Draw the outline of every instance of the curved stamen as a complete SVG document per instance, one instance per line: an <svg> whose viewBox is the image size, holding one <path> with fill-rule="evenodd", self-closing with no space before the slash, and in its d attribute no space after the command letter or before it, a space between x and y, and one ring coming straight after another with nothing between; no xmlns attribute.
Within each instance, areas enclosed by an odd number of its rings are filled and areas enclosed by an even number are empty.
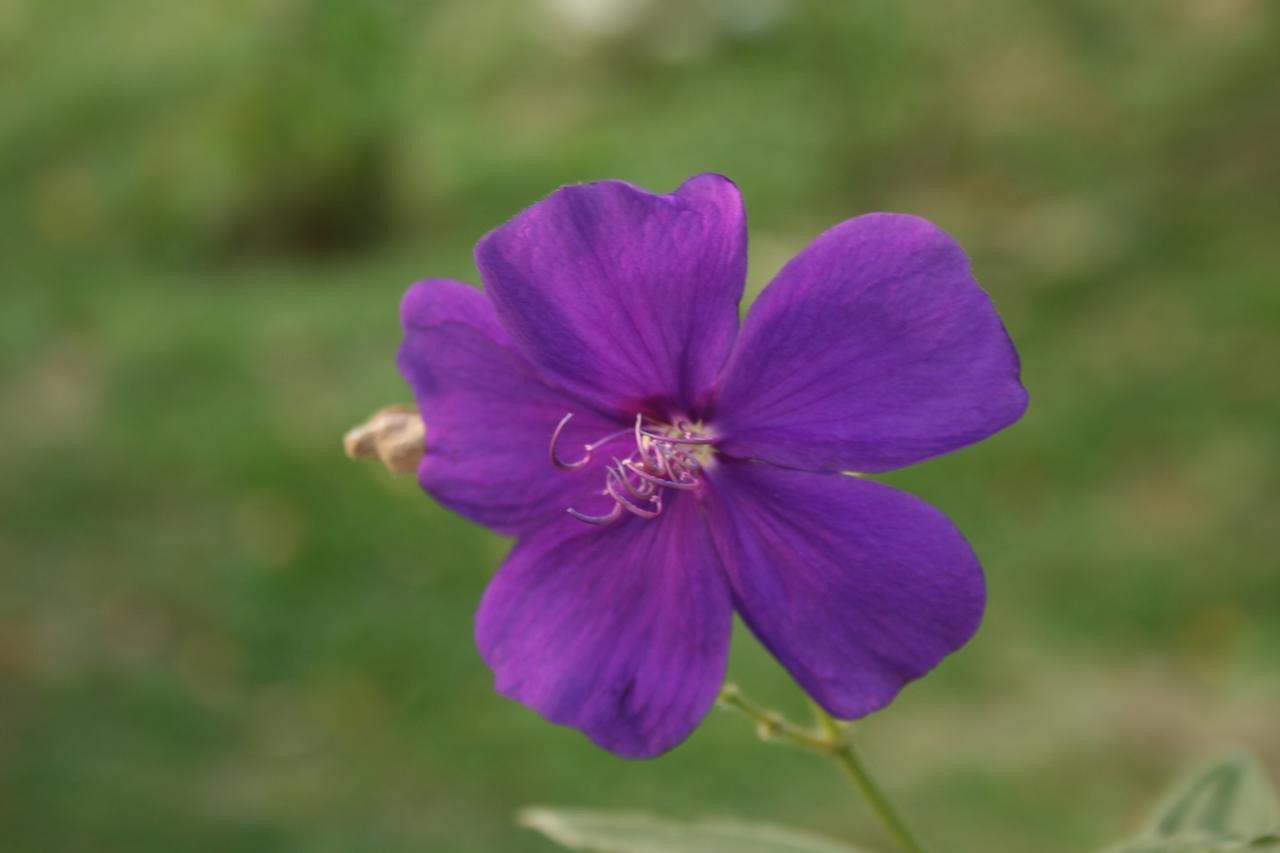
<svg viewBox="0 0 1280 853"><path fill-rule="evenodd" d="M592 452L617 438L627 434L631 429L623 429L610 434L586 446L587 450Z"/></svg>
<svg viewBox="0 0 1280 853"><path fill-rule="evenodd" d="M638 446L636 453L640 458L634 464L648 470L658 470L662 464L660 454L656 446L651 447L646 444Z"/></svg>
<svg viewBox="0 0 1280 853"><path fill-rule="evenodd" d="M661 493L657 493L651 500L655 507L653 510L648 510L634 504L616 491L612 478L606 486L609 495L614 498L618 506L642 518L649 519L656 518L662 511Z"/></svg>
<svg viewBox="0 0 1280 853"><path fill-rule="evenodd" d="M571 507L566 510L567 513L577 519L584 522L597 525L603 525L611 523L619 519L622 512L622 507L620 503L616 503L607 514L600 516L595 516L582 513L576 510Z"/></svg>
<svg viewBox="0 0 1280 853"><path fill-rule="evenodd" d="M714 439L701 433L687 420L676 421L673 428L652 420L654 432L645 428L646 416L637 413L633 426L585 445L582 459L567 461L560 458L556 449L573 414L569 412L557 425L551 437L549 455L554 465L562 470L576 470L588 464L596 450L629 432L634 436L635 448L624 458L613 457L604 467L605 485L600 494L613 500L614 506L604 515L591 515L569 508L568 513L579 520L596 525L605 525L618 521L626 512L644 519L654 519L663 512L663 493L664 489L691 490L698 487L700 473L703 469L698 448L713 445Z"/></svg>
<svg viewBox="0 0 1280 853"><path fill-rule="evenodd" d="M573 470L588 464L592 456L592 451L589 445L584 447L585 453L583 458L575 462L565 462L558 457L557 450L557 445L561 434L568 423L574 416L572 412L566 414L557 425L551 437L549 448L549 456L552 463L558 468L565 470ZM574 510L570 510L571 515Z"/></svg>
<svg viewBox="0 0 1280 853"><path fill-rule="evenodd" d="M637 414L634 426L634 432L637 449L643 458L647 458L646 449L646 444L643 439L642 423L643 419L643 414Z"/></svg>
<svg viewBox="0 0 1280 853"><path fill-rule="evenodd" d="M660 464L656 466L655 473L672 480L680 481L683 470L679 457L682 453L662 444L660 448L659 460Z"/></svg>
<svg viewBox="0 0 1280 853"><path fill-rule="evenodd" d="M652 475L637 467L629 466L629 470L643 480L656 486L686 490L694 488L697 484L696 480L669 480Z"/></svg>
<svg viewBox="0 0 1280 853"><path fill-rule="evenodd" d="M582 459L572 462L567 462L559 458L557 451L557 445L563 431L574 415L571 411L563 417L554 430L549 444L549 456L552 463L562 470L574 470L582 467L591 461L594 451L611 441L628 433L629 429L620 430L590 444L584 445L584 455Z"/></svg>
<svg viewBox="0 0 1280 853"><path fill-rule="evenodd" d="M638 499L646 500L652 497L656 490L652 484L642 482L639 486L632 483L630 478L626 476L627 472L633 470L625 463L614 458L615 467L608 469L608 474L616 476L630 493Z"/></svg>
<svg viewBox="0 0 1280 853"><path fill-rule="evenodd" d="M687 435L682 437L678 436L665 436L638 430L639 435L664 443L671 444L710 445L715 439L708 437L695 435L691 436Z"/></svg>

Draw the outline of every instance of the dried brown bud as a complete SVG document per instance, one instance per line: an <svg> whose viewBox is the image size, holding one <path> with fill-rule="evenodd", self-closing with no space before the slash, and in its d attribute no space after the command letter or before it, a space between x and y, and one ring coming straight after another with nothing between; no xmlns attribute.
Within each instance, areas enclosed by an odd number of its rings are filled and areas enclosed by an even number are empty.
<svg viewBox="0 0 1280 853"><path fill-rule="evenodd" d="M348 431L343 441L346 454L353 459L377 459L393 474L403 474L415 471L424 453L425 426L416 408L412 406L396 405L383 408L374 413L365 423Z"/></svg>

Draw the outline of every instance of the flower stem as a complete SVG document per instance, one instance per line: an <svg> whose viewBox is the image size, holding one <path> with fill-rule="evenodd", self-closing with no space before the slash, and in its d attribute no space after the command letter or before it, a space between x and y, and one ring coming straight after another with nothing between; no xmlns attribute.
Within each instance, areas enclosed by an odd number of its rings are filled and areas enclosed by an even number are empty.
<svg viewBox="0 0 1280 853"><path fill-rule="evenodd" d="M923 848L916 840L875 780L869 774L848 738L844 736L835 720L823 709L814 702L814 711L820 726L832 743L829 753L838 764L879 820L887 834L907 853L923 853Z"/></svg>
<svg viewBox="0 0 1280 853"><path fill-rule="evenodd" d="M825 753L829 750L828 740L823 734L797 725L787 720L778 712L763 707L743 695L736 685L725 684L717 700L722 707L735 711L756 722L758 734L763 741L778 740L814 751Z"/></svg>
<svg viewBox="0 0 1280 853"><path fill-rule="evenodd" d="M761 739L780 741L831 757L837 763L880 822L887 835L906 853L923 853L923 847L917 842L883 792L862 763L840 724L815 703L813 707L818 726L816 730L797 725L789 721L778 712L761 706L743 695L736 685L726 684L722 689L718 701L721 707L738 713L754 721Z"/></svg>

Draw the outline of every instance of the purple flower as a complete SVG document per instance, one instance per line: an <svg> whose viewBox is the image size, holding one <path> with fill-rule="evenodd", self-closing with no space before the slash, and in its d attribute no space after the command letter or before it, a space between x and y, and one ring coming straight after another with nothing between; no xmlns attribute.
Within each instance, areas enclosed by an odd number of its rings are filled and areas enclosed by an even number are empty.
<svg viewBox="0 0 1280 853"><path fill-rule="evenodd" d="M978 442L1017 420L1027 406L1016 351L957 243L934 225L913 216L870 213L831 228L786 265L738 324L746 267L746 217L736 185L721 176L700 174L664 196L616 180L563 188L480 240L475 253L485 292L449 280L414 284L401 306L406 337L398 358L427 424L427 451L418 472L422 487L448 507L518 542L482 597L475 638L500 691L624 757L651 757L683 741L712 706L723 678L734 610L816 701L836 717L850 719L875 711L970 638L980 622L985 596L981 566L963 537L941 512L908 494L843 472L883 472Z"/></svg>

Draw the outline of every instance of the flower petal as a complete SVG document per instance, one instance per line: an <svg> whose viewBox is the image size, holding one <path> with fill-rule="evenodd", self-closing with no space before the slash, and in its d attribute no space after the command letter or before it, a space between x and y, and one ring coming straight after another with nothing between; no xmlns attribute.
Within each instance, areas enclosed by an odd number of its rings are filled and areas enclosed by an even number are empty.
<svg viewBox="0 0 1280 853"><path fill-rule="evenodd" d="M783 469L769 464L728 461L708 468L714 495L707 503L708 519L733 590L735 605L749 627L816 701L836 717L859 718L888 704L906 683L920 677L968 640L980 622L985 600L984 582L978 561L963 537L940 511L907 494L878 483L846 475Z"/></svg>
<svg viewBox="0 0 1280 853"><path fill-rule="evenodd" d="M565 431L561 454L570 462L580 457L582 447L628 425L607 419L546 386L526 360L515 352L483 293L458 281L432 280L413 285L401 303L405 338L398 355L399 366L413 392L426 426L426 451L418 470L421 486L446 506L503 534L519 534L564 514L566 508L585 495L600 491L609 454L606 446L589 464L568 473L553 466L548 456L549 441L558 422L570 411L577 414Z"/></svg>
<svg viewBox="0 0 1280 853"><path fill-rule="evenodd" d="M746 264L746 218L736 186L719 175L701 175L687 181L672 195L657 195L617 180L562 188L486 236L476 247L476 259L487 291L519 350L556 385L629 414L646 409L669 415L696 416L734 341Z"/></svg>
<svg viewBox="0 0 1280 853"><path fill-rule="evenodd" d="M600 746L629 758L651 757L668 750L688 736L713 704L723 678L731 625L729 594L693 497L676 494L658 519L647 521L632 517L606 527L591 527L568 517L520 541L487 589L477 615L476 638L482 656L496 675L496 690L538 711L550 721L579 728Z"/></svg>
<svg viewBox="0 0 1280 853"><path fill-rule="evenodd" d="M871 214L844 222L824 234L786 265L754 304L724 374L716 424L724 453L797 468L878 472L910 464L977 442L1019 419L1028 399L1020 382L1018 357L990 300L971 275L966 255L948 235L924 219L904 215Z"/></svg>

